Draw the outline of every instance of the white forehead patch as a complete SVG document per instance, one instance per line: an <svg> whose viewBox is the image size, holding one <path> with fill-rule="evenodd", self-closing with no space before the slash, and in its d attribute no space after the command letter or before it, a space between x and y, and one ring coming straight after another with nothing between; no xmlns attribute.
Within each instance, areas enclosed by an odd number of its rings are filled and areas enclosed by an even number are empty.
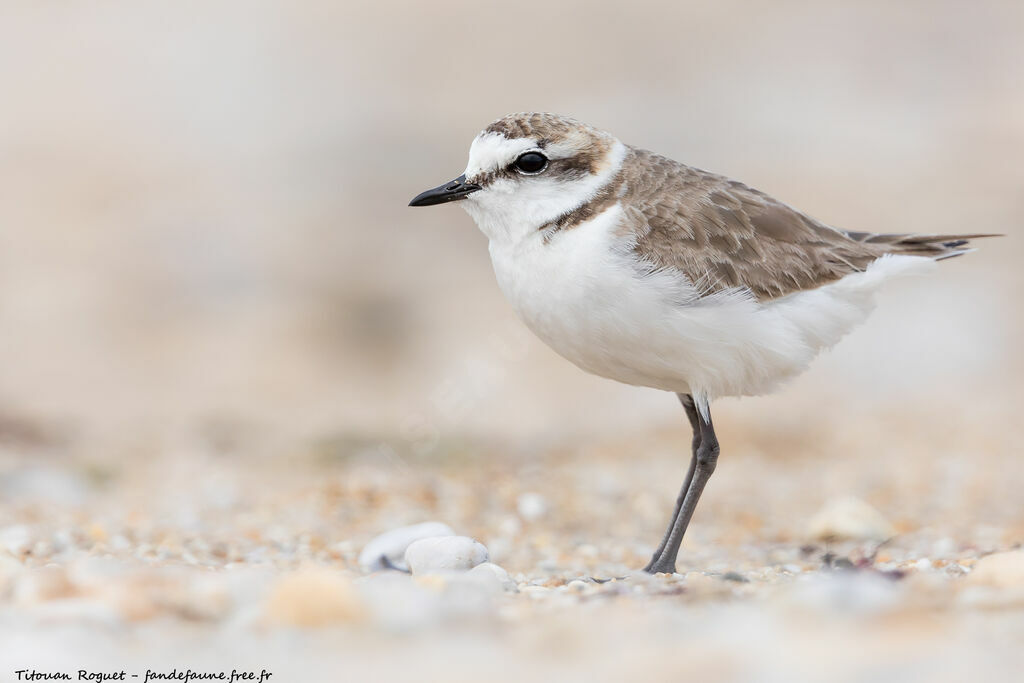
<svg viewBox="0 0 1024 683"><path fill-rule="evenodd" d="M471 181L478 176L508 166L521 154L530 149L536 149L538 145L537 141L531 138L520 138L510 139L499 133L485 132L477 136L471 144L468 163L465 173L466 178Z"/></svg>

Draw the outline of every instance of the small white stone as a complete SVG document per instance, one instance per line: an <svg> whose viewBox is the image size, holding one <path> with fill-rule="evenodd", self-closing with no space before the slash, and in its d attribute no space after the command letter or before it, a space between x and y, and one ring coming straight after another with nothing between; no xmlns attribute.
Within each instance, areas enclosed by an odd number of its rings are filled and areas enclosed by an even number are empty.
<svg viewBox="0 0 1024 683"><path fill-rule="evenodd" d="M28 526L19 524L6 527L0 529L0 549L5 549L12 555L19 556L25 553L32 545L31 531Z"/></svg>
<svg viewBox="0 0 1024 683"><path fill-rule="evenodd" d="M520 588L520 592L527 596L535 599L544 597L550 593L550 589L544 586L531 585Z"/></svg>
<svg viewBox="0 0 1024 683"><path fill-rule="evenodd" d="M424 627L437 622L442 618L441 601L438 591L426 590L417 584L413 578L408 575L395 572L377 573L358 580L357 585L361 598L368 608L371 619L387 629L401 631Z"/></svg>
<svg viewBox="0 0 1024 683"><path fill-rule="evenodd" d="M447 577L447 583L451 586L467 586L471 587L475 590L481 590L489 595L499 595L506 591L500 579L496 574L491 572L486 569L477 573L475 569L468 572L446 572Z"/></svg>
<svg viewBox="0 0 1024 683"><path fill-rule="evenodd" d="M559 562L553 558L541 559L537 564L537 568L542 572L549 573L557 571L560 567Z"/></svg>
<svg viewBox="0 0 1024 683"><path fill-rule="evenodd" d="M503 591L510 592L518 592L517 584L511 578L506 570L499 565L489 562L484 562L472 568L469 572L470 576L479 574L493 577L501 587Z"/></svg>
<svg viewBox="0 0 1024 683"><path fill-rule="evenodd" d="M966 580L970 585L981 586L1003 589L1014 589L1024 592L1024 551L1020 550L993 554L980 558Z"/></svg>
<svg viewBox="0 0 1024 683"><path fill-rule="evenodd" d="M49 565L20 573L18 582L13 586L12 597L15 603L23 605L33 605L52 600L66 599L76 595L77 589L69 579L66 569L53 565Z"/></svg>
<svg viewBox="0 0 1024 683"><path fill-rule="evenodd" d="M509 557L517 546L513 540L505 537L493 537L488 539L485 545L489 551L490 558L498 560Z"/></svg>
<svg viewBox="0 0 1024 683"><path fill-rule="evenodd" d="M409 545L405 553L405 562L412 574L422 574L447 570L468 570L488 560L489 556L486 547L471 538L462 536L440 536L418 540Z"/></svg>
<svg viewBox="0 0 1024 683"><path fill-rule="evenodd" d="M933 543L932 548L932 552L933 556L940 558L948 557L956 553L957 545L954 539L946 537Z"/></svg>
<svg viewBox="0 0 1024 683"><path fill-rule="evenodd" d="M846 571L812 575L793 583L791 588L782 592L779 597L792 607L804 610L863 615L880 614L895 609L900 604L901 594L897 583L874 573Z"/></svg>
<svg viewBox="0 0 1024 683"><path fill-rule="evenodd" d="M0 554L0 595L6 595L10 588L14 586L20 576L26 571L21 562L7 555Z"/></svg>
<svg viewBox="0 0 1024 683"><path fill-rule="evenodd" d="M315 627L360 620L363 616L364 608L359 595L350 580L342 574L326 567L310 566L284 575L272 586L266 601L265 612L267 619L272 623L289 626Z"/></svg>
<svg viewBox="0 0 1024 683"><path fill-rule="evenodd" d="M822 540L885 540L896 534L891 524L874 508L862 500L852 497L830 500L810 521L808 532L811 537Z"/></svg>
<svg viewBox="0 0 1024 683"><path fill-rule="evenodd" d="M567 589L572 592L579 593L585 592L588 588L588 584L583 581L578 579L574 579L567 584Z"/></svg>
<svg viewBox="0 0 1024 683"><path fill-rule="evenodd" d="M124 619L113 606L94 598L70 598L40 604L33 607L33 621L48 626L60 625L65 626L73 625L79 629L87 629L93 627L112 629L123 625Z"/></svg>
<svg viewBox="0 0 1024 683"><path fill-rule="evenodd" d="M407 569L404 558L406 552L410 545L419 540L436 537L454 537L454 531L446 524L435 521L397 528L384 533L372 539L364 548L357 559L360 567L366 571L374 571L387 568Z"/></svg>
<svg viewBox="0 0 1024 683"><path fill-rule="evenodd" d="M516 536L522 529L522 523L520 519L514 516L508 516L501 521L499 525L499 530L502 535L507 536Z"/></svg>
<svg viewBox="0 0 1024 683"><path fill-rule="evenodd" d="M421 589L444 596L445 602L457 601L463 598L475 600L480 596L489 597L502 594L504 589L498 577L494 574L486 571L480 572L448 570L442 570L426 574L412 576L414 583Z"/></svg>
<svg viewBox="0 0 1024 683"><path fill-rule="evenodd" d="M927 558L921 558L913 564L913 568L918 571L925 571L929 570L933 568L933 564L931 560Z"/></svg>
<svg viewBox="0 0 1024 683"><path fill-rule="evenodd" d="M992 609L1017 609L1024 605L1024 551L1018 550L991 554L980 558L964 580L964 588L959 599L966 605L977 608Z"/></svg>
<svg viewBox="0 0 1024 683"><path fill-rule="evenodd" d="M528 492L520 495L517 500L517 511L522 518L527 521L535 521L543 517L546 513L548 509L547 502L541 494L533 492Z"/></svg>
<svg viewBox="0 0 1024 683"><path fill-rule="evenodd" d="M132 544L123 534L116 534L111 539L110 546L112 550L120 552L126 552L132 549Z"/></svg>

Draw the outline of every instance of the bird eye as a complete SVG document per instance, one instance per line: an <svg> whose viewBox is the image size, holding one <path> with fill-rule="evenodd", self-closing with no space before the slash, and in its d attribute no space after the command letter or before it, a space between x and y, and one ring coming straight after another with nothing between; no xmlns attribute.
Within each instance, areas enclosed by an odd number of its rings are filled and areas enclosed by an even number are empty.
<svg viewBox="0 0 1024 683"><path fill-rule="evenodd" d="M540 172L546 168L548 160L544 155L538 152L526 152L518 157L514 163L515 168L521 173L528 174L535 174Z"/></svg>

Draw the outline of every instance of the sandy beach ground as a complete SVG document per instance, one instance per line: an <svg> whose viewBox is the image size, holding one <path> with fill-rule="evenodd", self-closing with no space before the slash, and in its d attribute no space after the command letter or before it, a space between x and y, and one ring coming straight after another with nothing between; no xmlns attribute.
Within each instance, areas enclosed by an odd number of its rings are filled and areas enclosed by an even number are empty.
<svg viewBox="0 0 1024 683"><path fill-rule="evenodd" d="M1024 10L1019 3L635 3L631 4L331 3L62 4L7 2L0 14L0 621L0 681L38 674L183 681L185 674L273 673L270 681L736 680L740 681L1011 680L1020 670L1024 631L1024 364L1020 359L1024 198ZM687 465L688 427L674 396L588 377L544 347L518 323L494 284L484 239L458 208L407 209L411 196L461 173L472 135L496 117L522 109L561 111L613 131L626 141L743 180L841 228L886 232L1005 232L930 276L892 284L872 319L776 396L718 402L712 407L723 453L686 538L675 575L638 575L661 536ZM381 533L432 520L485 545L495 568L410 574L361 568L359 553Z"/></svg>
<svg viewBox="0 0 1024 683"><path fill-rule="evenodd" d="M1024 609L1024 518L1017 502L1024 477L1018 462L1020 435L994 438L980 448L956 428L939 428L928 415L906 415L896 444L885 414L860 419L876 428L814 429L797 439L772 424L722 428L722 441L730 445L687 538L676 575L638 575L661 531L684 465L678 449L685 436L681 425L642 437L515 449L473 440L448 444L426 456L381 452L382 445L341 439L294 443L289 450L256 458L224 434L183 447L85 463L27 444L5 447L0 577L5 676L18 669L132 671L267 669L279 680L477 680L520 680L525 677L618 680L642 675L665 681L692 675L705 680L921 680L953 681L980 674L1002 679L1018 666ZM417 575L359 569L357 555L383 529L438 519L487 545L492 561L509 571L510 586L462 573ZM852 495L876 510L870 514L835 506ZM974 416L983 432L1009 416ZM823 540L829 532L864 537L854 540Z"/></svg>

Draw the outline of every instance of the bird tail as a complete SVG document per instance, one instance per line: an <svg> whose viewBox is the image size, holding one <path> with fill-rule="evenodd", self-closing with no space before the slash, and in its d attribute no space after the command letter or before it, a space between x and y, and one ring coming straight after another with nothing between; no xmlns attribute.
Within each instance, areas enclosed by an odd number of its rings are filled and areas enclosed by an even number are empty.
<svg viewBox="0 0 1024 683"><path fill-rule="evenodd" d="M1004 236L999 234L930 235L924 234L882 234L859 232L846 232L850 238L859 242L878 245L886 249L887 253L898 255L923 256L932 258L937 261L960 256L974 250L969 240Z"/></svg>

